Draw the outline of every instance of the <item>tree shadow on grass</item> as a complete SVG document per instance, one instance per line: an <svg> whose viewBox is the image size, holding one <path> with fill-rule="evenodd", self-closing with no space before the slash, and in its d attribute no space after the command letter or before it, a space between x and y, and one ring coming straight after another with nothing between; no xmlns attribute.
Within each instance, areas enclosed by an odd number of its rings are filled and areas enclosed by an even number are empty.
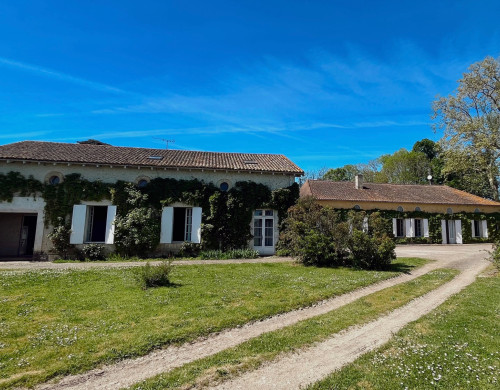
<svg viewBox="0 0 500 390"><path fill-rule="evenodd" d="M412 270L416 268L418 266L404 263L393 263L382 270L384 271L393 272L397 272L406 274L410 274Z"/></svg>

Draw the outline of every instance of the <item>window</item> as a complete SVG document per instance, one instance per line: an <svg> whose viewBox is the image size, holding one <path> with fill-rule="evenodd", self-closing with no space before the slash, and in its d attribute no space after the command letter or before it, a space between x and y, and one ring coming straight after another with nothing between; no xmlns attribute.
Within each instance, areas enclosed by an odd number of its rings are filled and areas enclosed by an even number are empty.
<svg viewBox="0 0 500 390"><path fill-rule="evenodd" d="M181 242L185 241L190 242L192 241L193 212L193 208L181 207L174 207L173 222L173 230L172 241L177 242Z"/></svg>
<svg viewBox="0 0 500 390"><path fill-rule="evenodd" d="M262 246L262 220L261 218L258 218L254 219L254 246L258 246L258 247Z"/></svg>
<svg viewBox="0 0 500 390"><path fill-rule="evenodd" d="M472 220L473 226L473 237L481 237L481 226L480 221L476 220L474 220L473 222Z"/></svg>
<svg viewBox="0 0 500 390"><path fill-rule="evenodd" d="M162 209L160 242L162 244L170 244L174 242L186 242L201 243L201 231L202 209L199 207L193 207L183 206L175 207L169 206Z"/></svg>
<svg viewBox="0 0 500 390"><path fill-rule="evenodd" d="M254 247L274 247L274 210L254 210L253 227L253 233L254 239L253 241Z"/></svg>
<svg viewBox="0 0 500 390"><path fill-rule="evenodd" d="M229 187L229 184L226 182L222 182L219 187L221 191L228 191Z"/></svg>
<svg viewBox="0 0 500 390"><path fill-rule="evenodd" d="M420 219L415 219L415 228L414 226L415 237L423 237L422 230L422 220Z"/></svg>
<svg viewBox="0 0 500 390"><path fill-rule="evenodd" d="M403 219L400 218L396 219L396 236L399 237L403 237L405 236L404 227L404 219Z"/></svg>
<svg viewBox="0 0 500 390"><path fill-rule="evenodd" d="M421 208L417 206L415 209L416 212L420 212L421 210Z"/></svg>
<svg viewBox="0 0 500 390"><path fill-rule="evenodd" d="M79 244L96 242L97 243L114 244L114 221L116 214L116 206L98 205L74 205L71 226L70 244Z"/></svg>
<svg viewBox="0 0 500 390"><path fill-rule="evenodd" d="M55 175L54 175L49 178L49 184L52 185L56 185L60 183L60 177Z"/></svg>
<svg viewBox="0 0 500 390"><path fill-rule="evenodd" d="M85 242L105 242L105 238L107 217L107 206L88 206L87 208L86 229Z"/></svg>
<svg viewBox="0 0 500 390"><path fill-rule="evenodd" d="M397 211L399 212L403 212L404 210L402 206L398 206Z"/></svg>
<svg viewBox="0 0 500 390"><path fill-rule="evenodd" d="M52 171L48 173L47 173L44 180L45 182L46 183L50 185L55 185L59 184L63 182L63 177L62 173L56 171Z"/></svg>
<svg viewBox="0 0 500 390"><path fill-rule="evenodd" d="M447 208L447 213L449 214L453 214L453 212L452 208Z"/></svg>
<svg viewBox="0 0 500 390"><path fill-rule="evenodd" d="M148 185L148 181L146 179L142 179L138 181L137 186L139 188L144 188Z"/></svg>
<svg viewBox="0 0 500 390"><path fill-rule="evenodd" d="M355 205L354 208L356 210L360 210L361 209L359 205Z"/></svg>

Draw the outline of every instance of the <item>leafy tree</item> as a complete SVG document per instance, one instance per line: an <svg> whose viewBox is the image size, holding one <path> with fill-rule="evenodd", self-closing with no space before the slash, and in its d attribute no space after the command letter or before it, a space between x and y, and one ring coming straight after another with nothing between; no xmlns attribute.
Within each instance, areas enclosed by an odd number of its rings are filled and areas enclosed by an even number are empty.
<svg viewBox="0 0 500 390"><path fill-rule="evenodd" d="M468 164L475 161L475 167L471 174L486 177L489 190L489 197L498 200L499 196L498 184L500 149L500 62L491 57L486 57L485 59L470 66L468 72L464 74L454 95L438 98L433 104L433 117L436 121L434 130L444 129L444 135L440 142L442 146L445 160L444 171L448 173L468 171ZM473 188L470 192L481 193L484 186Z"/></svg>
<svg viewBox="0 0 500 390"><path fill-rule="evenodd" d="M359 174L363 174L365 182L386 182L386 178L382 174L380 171L381 167L380 161L378 160L373 160L366 164L346 165L342 167L330 169L324 173L321 179L323 180L342 181L353 181L355 176Z"/></svg>
<svg viewBox="0 0 500 390"><path fill-rule="evenodd" d="M421 152L409 151L403 148L390 155L384 155L379 158L382 164L381 174L386 177L388 183L403 184L425 184L426 180L431 168L430 161L425 153Z"/></svg>
<svg viewBox="0 0 500 390"><path fill-rule="evenodd" d="M430 161L438 157L441 151L441 149L439 145L435 142L429 139L425 138L421 140L414 143L412 150L413 152L417 152L424 153Z"/></svg>
<svg viewBox="0 0 500 390"><path fill-rule="evenodd" d="M358 166L354 165L345 165L345 166L337 168L330 169L324 174L322 178L323 180L340 181L353 181L355 176L361 172Z"/></svg>

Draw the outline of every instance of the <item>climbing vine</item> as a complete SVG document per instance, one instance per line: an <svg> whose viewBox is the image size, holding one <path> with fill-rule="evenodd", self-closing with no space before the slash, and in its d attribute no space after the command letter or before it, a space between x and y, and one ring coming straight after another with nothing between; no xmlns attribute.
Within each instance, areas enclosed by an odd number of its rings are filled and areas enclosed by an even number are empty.
<svg viewBox="0 0 500 390"><path fill-rule="evenodd" d="M288 187L272 191L265 185L247 181L238 182L226 193L210 183L205 183L197 179L187 180L179 180L168 178L155 178L144 188L137 189L147 195L147 206L159 210L164 206L177 202L202 208L202 243L208 248L225 249L246 247L251 236L250 227L253 209L262 208L270 208L278 211L280 220L286 216L286 210L296 202L299 196L299 186L295 183ZM86 201L98 201L109 199L115 205L119 216L126 216L134 206L130 203L125 188L131 184L121 180L113 184L86 180L79 174L66 175L63 182L54 185L42 183L32 177L26 178L18 172L10 172L6 175L0 174L0 201L11 201L15 194L22 196L41 196L45 201L45 225L57 226L63 221L68 222L71 217L73 205Z"/></svg>
<svg viewBox="0 0 500 390"><path fill-rule="evenodd" d="M463 243L475 243L496 241L500 240L500 213L491 213L487 214L483 213L461 212L451 214L445 213L432 213L420 211L407 211L407 212L392 210L381 210L375 209L364 211L368 214L378 211L385 221L384 225L387 233L392 235L392 218L404 219L411 218L428 219L429 223L429 238L419 237L397 238L396 243L442 243L442 220L460 220L462 223L462 235ZM488 229L488 238L480 238L472 237L471 220L486 220ZM345 217L351 209L338 209L339 212Z"/></svg>

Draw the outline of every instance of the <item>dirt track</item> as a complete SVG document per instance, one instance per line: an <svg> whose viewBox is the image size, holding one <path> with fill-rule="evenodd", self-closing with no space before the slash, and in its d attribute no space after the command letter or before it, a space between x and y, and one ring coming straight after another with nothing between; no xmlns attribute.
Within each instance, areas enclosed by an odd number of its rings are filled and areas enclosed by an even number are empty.
<svg viewBox="0 0 500 390"><path fill-rule="evenodd" d="M405 309L403 319L390 317L400 311L396 311L385 317L387 322L381 330L392 329L388 332L376 333L378 342L382 343L388 340L393 332L408 322L421 316L426 310L430 310L474 280L475 275L488 264L484 259L487 255L485 250L492 247L488 245L465 245L452 247L444 246L406 246L397 248L398 256L417 256L438 260L409 274L402 275L350 293L324 301L312 307L294 311L273 317L260 322L248 324L240 328L228 330L199 341L179 347L171 347L151 353L141 358L127 360L82 374L65 377L57 384L45 384L39 387L45 389L114 389L129 386L140 381L198 359L214 354L260 335L330 311L354 301L359 298L383 289L418 277L433 269L444 267L453 267L462 270L460 277L427 295L425 300L418 300L409 304L422 301L426 304L424 308L409 306ZM303 367L299 371L288 358L267 367L265 375L268 386L278 385L282 374L291 378L307 370ZM263 373L259 370L241 377L244 382L229 382L221 388L248 388L265 386L257 383ZM328 351L319 352L320 358L311 358L310 363L313 371L317 370L315 364L324 365L319 359L328 352L329 360L343 364L357 354L352 352L343 358L334 351L332 345L324 344ZM360 349L365 352L375 341L364 337L364 327L360 327L358 331L359 342L353 346L355 351ZM343 343L341 349L345 350L352 343L349 332L335 338L335 343ZM309 383L310 379L294 378L285 388L295 388L290 383ZM331 360L332 353L337 357ZM303 366L304 361L302 356L300 360ZM415 310L415 314L407 312ZM373 326L373 322L365 327ZM328 368L329 372L336 368Z"/></svg>
<svg viewBox="0 0 500 390"><path fill-rule="evenodd" d="M225 389L248 389L253 388L261 390L284 390L299 389L322 379L332 372L355 360L362 355L381 346L390 340L393 334L409 323L418 319L434 309L475 280L476 276L490 264L485 260L478 259L474 263L463 261L457 261L456 265L463 271L453 280L404 306L374 321L363 326L355 326L307 349L299 353L288 355L255 371L249 372L233 380L211 388L220 390Z"/></svg>

